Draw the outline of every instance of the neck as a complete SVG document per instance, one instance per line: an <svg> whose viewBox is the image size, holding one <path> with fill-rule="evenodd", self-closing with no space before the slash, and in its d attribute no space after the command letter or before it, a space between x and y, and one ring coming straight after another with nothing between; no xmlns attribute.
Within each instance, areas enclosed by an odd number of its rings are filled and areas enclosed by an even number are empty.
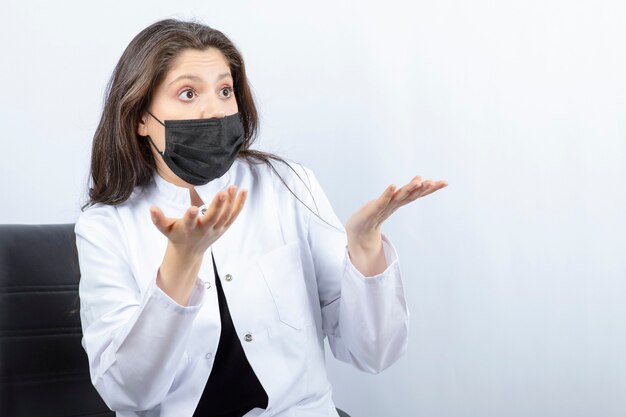
<svg viewBox="0 0 626 417"><path fill-rule="evenodd" d="M184 181L177 176L166 166L164 167L158 167L157 172L162 178L168 182L178 186L183 187L188 189L190 194L191 205L198 207L202 206L204 203L203 201L197 192L194 186ZM162 165L166 165L165 164L161 162Z"/></svg>
<svg viewBox="0 0 626 417"><path fill-rule="evenodd" d="M159 158L157 158L157 173L165 180L170 183L180 187L186 188L190 190L194 190L195 188L193 185L186 182L173 173L169 167Z"/></svg>

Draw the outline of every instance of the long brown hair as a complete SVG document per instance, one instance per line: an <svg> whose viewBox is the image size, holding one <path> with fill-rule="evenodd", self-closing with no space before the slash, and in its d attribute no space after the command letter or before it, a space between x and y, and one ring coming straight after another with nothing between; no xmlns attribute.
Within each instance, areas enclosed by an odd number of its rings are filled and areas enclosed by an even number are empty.
<svg viewBox="0 0 626 417"><path fill-rule="evenodd" d="M150 105L152 93L165 77L173 62L181 52L187 49L205 50L212 47L219 49L228 62L234 82L234 92L244 129L244 142L237 156L253 163L266 163L295 197L319 218L289 187L273 166L272 161L284 162L300 179L309 188L287 161L275 154L250 149L258 134L259 118L246 75L243 57L233 43L220 31L198 22L167 19L156 22L142 30L129 44L119 60L107 85L103 113L94 136L90 173L89 201L83 206L83 210L96 203L115 205L127 200L135 187L149 184L156 169L156 162L147 141L142 139L136 131L136 127Z"/></svg>

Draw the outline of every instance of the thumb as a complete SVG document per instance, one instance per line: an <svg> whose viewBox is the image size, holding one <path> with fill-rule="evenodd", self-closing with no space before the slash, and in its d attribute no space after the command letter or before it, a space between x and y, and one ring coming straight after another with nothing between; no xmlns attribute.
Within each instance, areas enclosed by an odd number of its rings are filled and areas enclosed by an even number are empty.
<svg viewBox="0 0 626 417"><path fill-rule="evenodd" d="M378 200L379 209L383 210L388 206L392 199L396 190L396 186L394 185L389 185L385 190L380 196Z"/></svg>
<svg viewBox="0 0 626 417"><path fill-rule="evenodd" d="M391 185L385 189L385 190L381 195L374 199L369 201L361 207L357 213L360 217L370 218L371 219L380 217L382 215L389 205L396 189L395 185Z"/></svg>
<svg viewBox="0 0 626 417"><path fill-rule="evenodd" d="M152 221L160 232L167 236L170 230L172 225L175 221L175 219L166 217L160 208L154 205L149 208Z"/></svg>

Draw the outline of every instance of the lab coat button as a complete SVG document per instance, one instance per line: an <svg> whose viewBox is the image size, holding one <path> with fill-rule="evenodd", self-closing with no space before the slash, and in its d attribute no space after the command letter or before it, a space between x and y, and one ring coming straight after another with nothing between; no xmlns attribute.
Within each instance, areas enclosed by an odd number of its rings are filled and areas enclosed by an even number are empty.
<svg viewBox="0 0 626 417"><path fill-rule="evenodd" d="M246 343L247 342L251 342L252 340L253 339L251 334L249 333L247 333L244 338L245 338Z"/></svg>
<svg viewBox="0 0 626 417"><path fill-rule="evenodd" d="M213 355L213 353L211 352L209 352L205 355L206 359L211 359Z"/></svg>
<svg viewBox="0 0 626 417"><path fill-rule="evenodd" d="M230 282L232 279L233 278L231 274L226 274L225 276L225 280Z"/></svg>
<svg viewBox="0 0 626 417"><path fill-rule="evenodd" d="M207 289L207 290L211 288L211 283L207 281L207 282L204 283L205 289Z"/></svg>

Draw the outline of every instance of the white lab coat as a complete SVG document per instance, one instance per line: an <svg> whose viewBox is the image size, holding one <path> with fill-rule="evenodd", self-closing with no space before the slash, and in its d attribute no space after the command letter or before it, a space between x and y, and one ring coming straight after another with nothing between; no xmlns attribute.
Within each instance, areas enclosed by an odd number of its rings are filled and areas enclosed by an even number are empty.
<svg viewBox="0 0 626 417"><path fill-rule="evenodd" d="M250 190L244 208L234 223L211 247L235 329L251 366L268 395L268 410L256 408L245 415L292 417L337 416L325 367L323 339L327 336L334 357L367 372L377 373L393 364L406 351L409 315L405 301L396 251L383 234L383 246L388 267L376 277L364 277L349 261L345 231L313 173L302 165L291 163L298 175L281 163L273 164L299 198L340 231L328 226L297 201L280 180L265 164L253 165L238 159L225 175L195 189L208 206L216 193L232 184ZM115 206L97 204L81 213L75 227L81 275L79 287L81 320L83 333L82 345L87 352L92 382L106 404L120 416L172 417L191 416L200 398L212 368L221 328L219 309L210 249L206 252L189 304L182 307L156 285L156 275L166 250L167 238L157 230L150 218L149 205L156 204L169 217L180 217L191 204L188 190L174 185L156 175L150 187L137 188L125 203ZM309 186L311 194L298 177Z"/></svg>

